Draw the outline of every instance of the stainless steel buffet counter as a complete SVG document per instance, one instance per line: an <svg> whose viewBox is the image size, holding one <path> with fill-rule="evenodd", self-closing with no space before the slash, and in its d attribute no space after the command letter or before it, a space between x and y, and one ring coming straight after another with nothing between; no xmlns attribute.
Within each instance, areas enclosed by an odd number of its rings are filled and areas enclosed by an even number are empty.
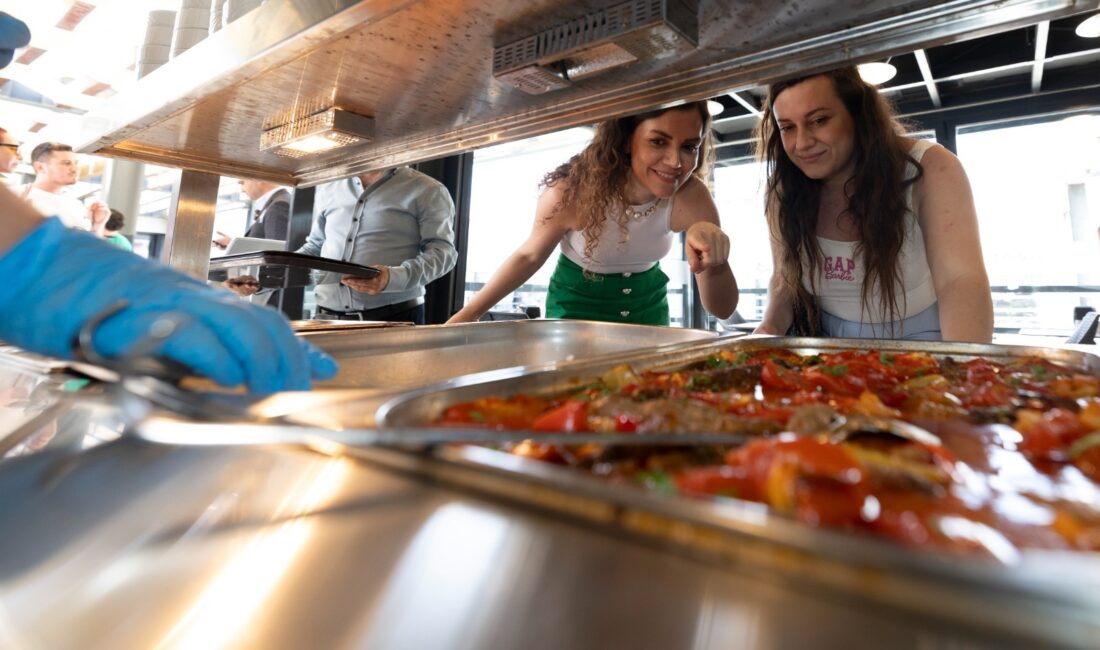
<svg viewBox="0 0 1100 650"><path fill-rule="evenodd" d="M525 648L913 648L1034 648L1034 639L995 636L846 597L785 576L764 574L750 564L725 566L689 558L550 515L437 485L369 463L286 449L170 448L123 439L72 457L51 452L7 461L0 475L0 646L11 648Z"/></svg>
<svg viewBox="0 0 1100 650"><path fill-rule="evenodd" d="M522 460L475 448L448 448L422 453L373 448L346 457L287 447L176 447L125 437L74 454L70 448L49 449L0 463L0 647L466 648L966 648L1092 647L1098 623L1080 609L1064 609L1057 594L1025 608L1029 618L990 614L1002 606L1020 612L1021 598L993 588L949 590L921 578L919 557L900 562L896 576L829 560L844 543L869 553L866 561L908 554L833 534L811 533L760 512L755 526L775 532L777 524L805 544L762 544L749 533L741 542L709 554L705 545L677 543L677 536L706 534L702 527L677 529L683 514L648 507L644 493L612 501L579 480L568 494L538 480L541 472L518 467ZM437 336L483 360L494 331L526 328L516 349L574 341L573 354L610 329L593 324L490 323L450 329L399 328L336 333L327 346L344 360L369 343L379 373L388 367L379 335L423 333L418 360L423 365ZM338 424L373 423L373 413L349 419L348 402L369 411L375 395L393 394L394 388L367 388L275 396L265 404L288 412L321 412ZM436 366L452 375L475 370L440 355ZM182 422L180 432L200 438L206 425ZM661 355L709 345L705 338L696 344L668 345ZM392 361L413 350L394 344ZM958 561L960 585L967 581L968 567ZM1095 574L1097 562L1076 564ZM509 477L524 469L527 481Z"/></svg>

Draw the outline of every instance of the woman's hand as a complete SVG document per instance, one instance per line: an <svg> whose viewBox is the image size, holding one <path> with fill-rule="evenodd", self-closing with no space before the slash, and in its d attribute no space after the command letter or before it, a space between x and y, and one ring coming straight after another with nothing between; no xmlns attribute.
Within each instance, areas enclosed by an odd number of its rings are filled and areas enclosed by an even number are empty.
<svg viewBox="0 0 1100 650"><path fill-rule="evenodd" d="M730 248L730 240L720 227L712 223L703 221L692 224L688 229L685 236L685 256L688 262L690 270L694 273L698 273L707 269L727 264Z"/></svg>

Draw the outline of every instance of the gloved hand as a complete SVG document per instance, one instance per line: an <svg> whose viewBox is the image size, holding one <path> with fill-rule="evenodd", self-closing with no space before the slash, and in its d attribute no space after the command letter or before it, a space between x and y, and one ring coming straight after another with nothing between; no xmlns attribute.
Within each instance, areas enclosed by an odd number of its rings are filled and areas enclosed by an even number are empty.
<svg viewBox="0 0 1100 650"><path fill-rule="evenodd" d="M15 49L28 45L31 37L29 29L26 24L4 12L0 12L0 68L7 66L12 60Z"/></svg>
<svg viewBox="0 0 1100 650"><path fill-rule="evenodd" d="M0 258L0 339L39 353L70 359L82 324L123 301L128 305L96 327L92 341L96 352L109 359L120 355L147 336L151 325L166 313L182 315L180 327L163 341L154 353L173 359L227 387L245 383L251 391L260 393L308 389L311 378L322 379L335 375L337 365L328 355L294 336L281 313L240 301L236 296L115 247L84 232L65 228L58 219L51 217Z"/></svg>

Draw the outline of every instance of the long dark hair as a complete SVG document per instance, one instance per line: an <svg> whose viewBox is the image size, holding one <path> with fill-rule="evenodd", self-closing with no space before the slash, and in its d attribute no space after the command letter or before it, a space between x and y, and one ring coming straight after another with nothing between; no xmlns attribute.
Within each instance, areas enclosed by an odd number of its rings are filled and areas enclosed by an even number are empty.
<svg viewBox="0 0 1100 650"><path fill-rule="evenodd" d="M578 229L585 234L585 257L590 258L598 243L607 220L612 217L625 235L627 216L620 206L630 170L629 143L638 125L644 121L661 115L671 110L694 111L699 115L703 129L697 164L693 175L704 181L713 161L713 152L710 115L704 100L601 122L597 125L593 139L583 151L545 175L540 187L553 186L564 180L562 199L554 211L569 207L575 210L578 221Z"/></svg>
<svg viewBox="0 0 1100 650"><path fill-rule="evenodd" d="M902 125L888 101L872 86L861 79L855 67L847 67L825 73L778 82L769 86L766 107L757 131L757 156L767 162L766 212L772 237L783 245L779 263L782 282L789 295L796 296L795 312L804 315L810 323L819 322L820 313L813 295L817 293L817 269L821 268L823 255L815 235L822 182L806 176L786 155L772 109L775 99L786 89L818 75L830 79L837 94L852 117L855 132L853 152L854 172L843 188L848 200L848 211L859 234L855 253L863 258L866 270L861 290L863 311L869 313L873 291L881 292L882 321L897 321L904 308L898 306L899 295L904 299L898 265L900 252L906 236L908 207L904 192L924 173L921 166L908 152ZM909 165L915 165L916 173L909 179L904 178ZM803 278L808 272L812 292L805 289Z"/></svg>

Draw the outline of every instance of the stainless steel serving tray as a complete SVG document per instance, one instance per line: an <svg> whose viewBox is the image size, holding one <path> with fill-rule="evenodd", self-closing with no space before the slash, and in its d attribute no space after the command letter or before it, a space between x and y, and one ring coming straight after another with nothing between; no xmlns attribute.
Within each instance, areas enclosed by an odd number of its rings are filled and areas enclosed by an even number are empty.
<svg viewBox="0 0 1100 650"><path fill-rule="evenodd" d="M541 366L551 363L588 359L593 357L692 341L716 339L716 332L691 329L553 319L528 320L362 330L304 331L298 334L331 354L339 362L340 370L336 377L320 385L326 388L367 388L403 389L416 388L465 375L503 368Z"/></svg>
<svg viewBox="0 0 1100 650"><path fill-rule="evenodd" d="M761 504L728 499L700 500L665 496L626 485L616 485L574 470L479 447L444 447L419 456L378 449L361 450L364 457L544 509L548 509L667 545L685 553L786 573L799 580L952 622L1016 635L1039 642L1091 647L1100 636L1100 554L1027 551L1012 566L976 558L913 550L870 537L811 528L772 514ZM639 371L681 367L726 346L744 350L779 346L807 353L874 347L889 352L922 351L961 358L980 356L999 360L1034 354L1100 376L1100 357L1080 350L1015 346L796 338L751 337L674 346L653 354L642 353L530 372L509 370L464 377L408 393L391 400L378 411L378 422L385 427L416 427L431 421L448 405L491 395L548 394L572 388L625 361Z"/></svg>

